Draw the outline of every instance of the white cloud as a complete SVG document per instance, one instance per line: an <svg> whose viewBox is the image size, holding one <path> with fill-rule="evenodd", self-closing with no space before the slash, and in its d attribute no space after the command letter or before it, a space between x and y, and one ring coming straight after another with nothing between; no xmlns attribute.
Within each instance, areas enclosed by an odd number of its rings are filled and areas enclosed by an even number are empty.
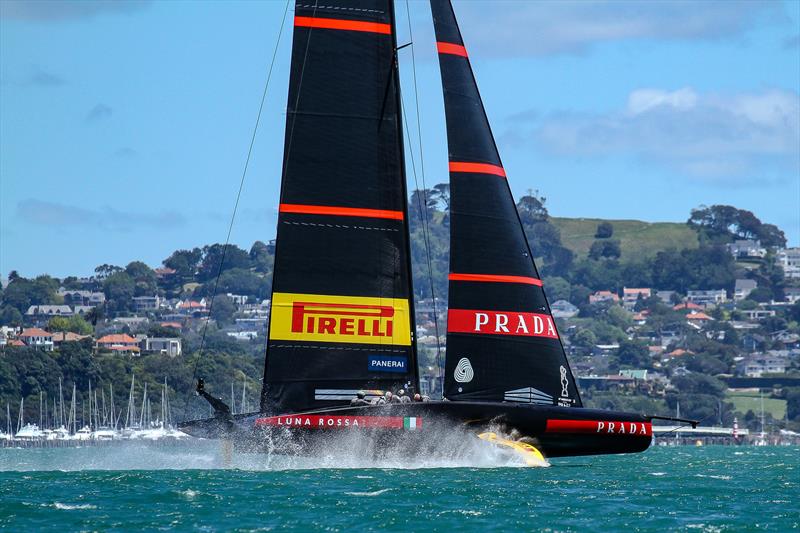
<svg viewBox="0 0 800 533"><path fill-rule="evenodd" d="M109 13L118 13L122 14L137 11L148 6L151 0L2 0L2 9L0 9L0 18L33 21L44 21L49 22L93 17L100 14Z"/></svg>
<svg viewBox="0 0 800 533"><path fill-rule="evenodd" d="M517 119L514 128L523 131L527 139L533 136L536 145L552 153L567 156L594 156L633 155L655 163L679 170L690 176L731 182L743 177L765 179L765 173L776 170L797 174L800 170L800 98L797 93L775 89L757 93L742 93L733 95L701 94L690 88L675 90L641 89L631 92L624 108L604 114L562 112L549 115L538 120Z"/></svg>
<svg viewBox="0 0 800 533"><path fill-rule="evenodd" d="M123 211L107 206L96 209L69 205L30 198L22 201L17 206L17 216L28 222L39 225L57 227L81 227L120 232L126 232L139 228L152 228L160 230L169 229L185 225L185 217L176 212L142 213Z"/></svg>
<svg viewBox="0 0 800 533"><path fill-rule="evenodd" d="M788 22L784 7L778 2L763 2L739 0L697 2L666 0L635 1L629 0L577 0L521 1L495 0L488 4L483 2L457 2L454 7L469 48L480 48L481 53L505 56L525 56L583 52L595 44L612 41L640 39L687 40L712 40L738 37L761 22Z"/></svg>

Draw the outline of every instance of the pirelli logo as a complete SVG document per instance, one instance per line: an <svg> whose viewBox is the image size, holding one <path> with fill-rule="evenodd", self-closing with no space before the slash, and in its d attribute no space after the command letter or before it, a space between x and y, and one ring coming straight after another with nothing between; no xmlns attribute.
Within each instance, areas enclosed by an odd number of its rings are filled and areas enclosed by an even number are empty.
<svg viewBox="0 0 800 533"><path fill-rule="evenodd" d="M270 340L309 341L343 343L403 345L408 347L411 343L408 299L339 296L283 293L273 293L270 327Z"/></svg>

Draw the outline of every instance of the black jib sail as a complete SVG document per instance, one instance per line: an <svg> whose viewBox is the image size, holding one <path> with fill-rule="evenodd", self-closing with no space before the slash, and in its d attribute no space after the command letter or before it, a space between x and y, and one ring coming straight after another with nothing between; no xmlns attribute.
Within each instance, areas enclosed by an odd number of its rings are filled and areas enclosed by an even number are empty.
<svg viewBox="0 0 800 533"><path fill-rule="evenodd" d="M431 0L443 87L449 151L451 236L447 346L445 371L444 396L453 401L505 401L546 405L581 406L581 401L554 322L530 248L526 239L484 109L452 7L449 0Z"/></svg>
<svg viewBox="0 0 800 533"><path fill-rule="evenodd" d="M407 385L418 386L403 157L393 4L392 0L311 0L296 4L283 171L269 331L261 412L282 414L348 403L358 389L397 389Z"/></svg>

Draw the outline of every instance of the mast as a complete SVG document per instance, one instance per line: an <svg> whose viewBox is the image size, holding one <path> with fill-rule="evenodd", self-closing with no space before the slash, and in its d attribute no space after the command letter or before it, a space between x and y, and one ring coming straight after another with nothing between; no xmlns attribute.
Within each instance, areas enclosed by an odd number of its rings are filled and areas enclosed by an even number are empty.
<svg viewBox="0 0 800 533"><path fill-rule="evenodd" d="M578 407L582 404L544 292L543 285L522 226L452 7L449 0L432 0L431 4L442 80L447 127L450 183L450 242L449 301L444 396L452 401L500 401Z"/></svg>
<svg viewBox="0 0 800 533"><path fill-rule="evenodd" d="M396 60L395 21L392 0L328 0L296 4L284 156L268 338L260 411L278 414L347 404L359 389L396 390L409 384L418 390L417 364L404 165L399 102L399 79Z"/></svg>

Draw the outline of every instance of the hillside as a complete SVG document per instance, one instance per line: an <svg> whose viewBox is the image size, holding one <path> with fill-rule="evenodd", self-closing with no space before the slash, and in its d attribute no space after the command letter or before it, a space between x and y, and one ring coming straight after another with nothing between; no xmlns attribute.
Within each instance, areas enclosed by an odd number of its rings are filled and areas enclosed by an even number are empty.
<svg viewBox="0 0 800 533"><path fill-rule="evenodd" d="M634 220L613 220L589 218L567 218L551 217L550 221L560 232L563 245L573 251L578 258L585 258L595 238L595 233L598 225L602 222L610 222L614 227L613 238L620 241L623 259L633 258L652 257L658 252L670 248L681 249L699 247L697 233L685 223L651 223Z"/></svg>

